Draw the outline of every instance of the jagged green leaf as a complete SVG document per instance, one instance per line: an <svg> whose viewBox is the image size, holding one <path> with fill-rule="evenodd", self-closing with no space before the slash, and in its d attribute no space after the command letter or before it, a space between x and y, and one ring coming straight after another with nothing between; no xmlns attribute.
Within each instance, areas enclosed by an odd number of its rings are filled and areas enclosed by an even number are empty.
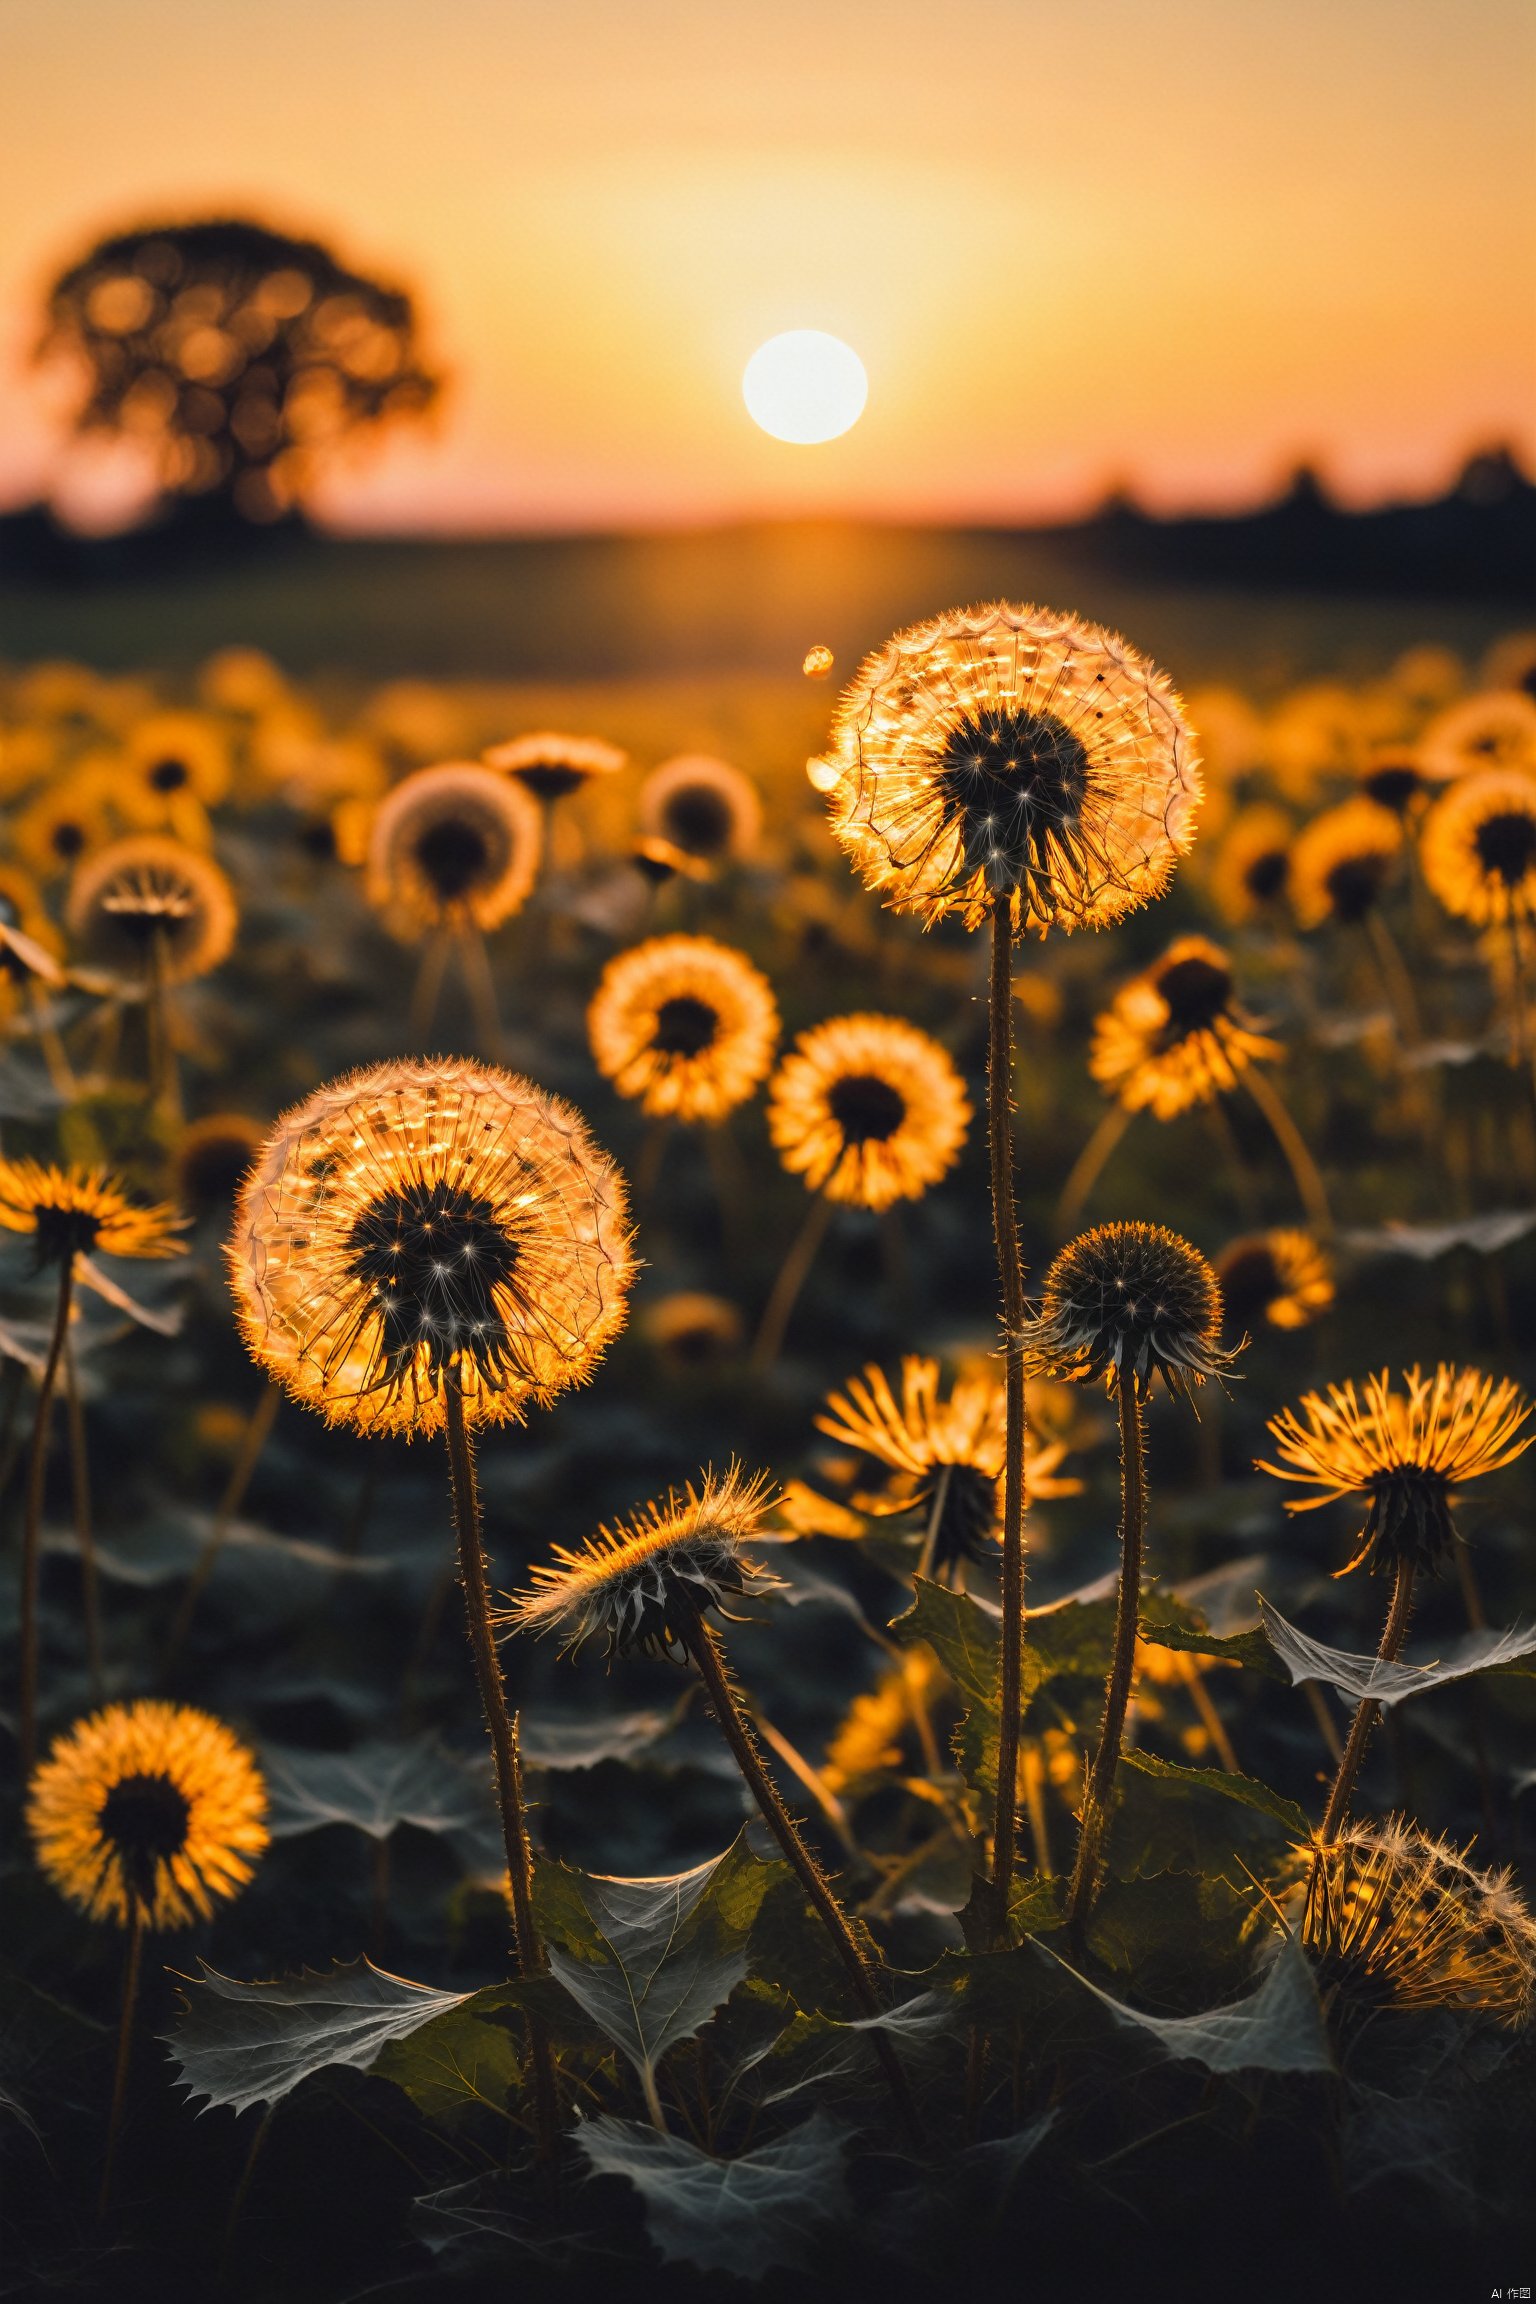
<svg viewBox="0 0 1536 2304"><path fill-rule="evenodd" d="M270 1802L269 1825L274 1839L294 1837L332 1825L347 1825L378 1841L389 1838L402 1824L448 1839L472 1868L505 1869L489 1759L454 1754L434 1736L409 1740L377 1739L343 1752L308 1752L267 1744L262 1749Z"/></svg>
<svg viewBox="0 0 1536 2304"><path fill-rule="evenodd" d="M844 2141L834 2124L819 2112L798 2128L733 2160L716 2159L685 2139L607 2116L584 2122L576 2140L594 2174L623 2178L641 2197L648 2235L663 2258L756 2281L772 2269L808 2266L830 2229L853 2212L843 2174Z"/></svg>
<svg viewBox="0 0 1536 2304"><path fill-rule="evenodd" d="M1386 1709L1443 1684L1490 1672L1506 1672L1536 1678L1536 1629L1473 1630L1446 1644L1441 1657L1429 1663L1392 1662L1327 1647L1290 1624L1275 1608L1260 1600L1264 1631L1295 1685L1307 1680L1321 1681L1356 1703L1369 1698Z"/></svg>
<svg viewBox="0 0 1536 2304"><path fill-rule="evenodd" d="M1255 1628L1227 1635L1217 1635L1193 1625L1142 1622L1139 1635L1144 1641L1175 1651L1213 1656L1258 1672L1269 1678L1283 1681L1286 1676L1262 1630Z"/></svg>
<svg viewBox="0 0 1536 2304"><path fill-rule="evenodd" d="M1308 1835L1305 1814L1293 1803L1256 1779L1215 1769L1181 1767L1147 1752L1129 1751L1122 1758L1108 1852L1110 1872L1124 1879L1148 1878L1167 1871L1216 1874L1232 1873L1238 1856L1263 1861Z"/></svg>
<svg viewBox="0 0 1536 2304"><path fill-rule="evenodd" d="M470 1995L437 1990L391 1974L364 1960L332 1969L331 1973L246 1984L224 1976L203 1963L201 1979L184 1978L185 2006L168 2039L181 2080L195 2099L241 2111L257 2104L275 2104L312 2074L338 2064L368 2071L388 2045L463 2003Z"/></svg>
<svg viewBox="0 0 1536 2304"><path fill-rule="evenodd" d="M521 2031L507 1994L494 1987L434 2017L408 2035L391 2039L373 2062L373 2072L402 2089L426 2118L449 2129L477 2109L504 2117L509 2094L520 2085L522 2076Z"/></svg>
<svg viewBox="0 0 1536 2304"><path fill-rule="evenodd" d="M1158 2017L1115 2000L1041 1944L1032 1949L1108 2012L1116 2027L1168 2057L1195 2062L1214 2073L1260 2070L1292 2072L1333 2070L1333 2060L1315 1981L1304 1956L1292 1937L1285 1936L1268 1971L1254 1992L1236 2002L1195 2015Z"/></svg>

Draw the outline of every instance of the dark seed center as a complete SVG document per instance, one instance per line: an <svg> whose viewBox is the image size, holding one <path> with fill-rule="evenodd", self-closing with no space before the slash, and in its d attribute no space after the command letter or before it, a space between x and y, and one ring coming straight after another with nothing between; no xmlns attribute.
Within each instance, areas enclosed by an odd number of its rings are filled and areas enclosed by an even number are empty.
<svg viewBox="0 0 1536 2304"><path fill-rule="evenodd" d="M99 1229L99 1218L88 1210L44 1207L37 1210L33 1249L34 1261L37 1269L64 1264L76 1255L89 1253L95 1243Z"/></svg>
<svg viewBox="0 0 1536 2304"><path fill-rule="evenodd" d="M437 1374L467 1352L483 1369L498 1367L506 1358L505 1324L496 1296L510 1282L517 1262L518 1248L497 1222L489 1202L447 1182L422 1183L381 1195L353 1224L348 1240L350 1270L373 1297L382 1332L383 1358L391 1378L404 1370L421 1344L428 1348L430 1370Z"/></svg>
<svg viewBox="0 0 1536 2304"><path fill-rule="evenodd" d="M1343 859L1330 870L1325 879L1325 887L1334 914L1342 922L1355 923L1364 919L1378 900L1387 869L1386 858L1376 854Z"/></svg>
<svg viewBox="0 0 1536 2304"><path fill-rule="evenodd" d="M567 796L581 787L585 780L582 771L567 764L556 762L535 762L516 769L513 773L526 790L541 800L552 802Z"/></svg>
<svg viewBox="0 0 1536 2304"><path fill-rule="evenodd" d="M985 871L995 886L1015 886L1048 870L1051 846L1077 825L1087 788L1089 759L1081 739L1054 714L988 706L963 717L948 734L936 767L946 823L960 826L964 871Z"/></svg>
<svg viewBox="0 0 1536 2304"><path fill-rule="evenodd" d="M445 903L460 897L489 874L490 854L483 830L463 818L446 817L426 827L415 840L415 855L419 868Z"/></svg>
<svg viewBox="0 0 1536 2304"><path fill-rule="evenodd" d="M665 1000L658 1009L653 1044L658 1053L669 1056L694 1057L709 1049L716 1037L719 1024L718 1014L707 1002L685 995Z"/></svg>
<svg viewBox="0 0 1536 2304"><path fill-rule="evenodd" d="M1231 969L1203 957L1192 956L1173 963L1155 974L1156 987L1169 1009L1167 1032L1172 1037L1182 1037L1210 1027L1227 1011L1233 991Z"/></svg>
<svg viewBox="0 0 1536 2304"><path fill-rule="evenodd" d="M148 773L148 781L155 790L164 793L169 793L185 787L190 780L190 772L186 763L177 757L166 757L154 763Z"/></svg>
<svg viewBox="0 0 1536 2304"><path fill-rule="evenodd" d="M1363 778L1361 789L1367 797L1397 813L1402 813L1423 787L1423 778L1411 763L1381 765Z"/></svg>
<svg viewBox="0 0 1536 2304"><path fill-rule="evenodd" d="M190 1820L190 1806L184 1794L167 1776L138 1772L121 1778L109 1791L97 1815L97 1832L117 1855L128 1885L145 1905L153 1899L158 1867L184 1849Z"/></svg>
<svg viewBox="0 0 1536 2304"><path fill-rule="evenodd" d="M1536 818L1520 812L1512 811L1487 818L1476 828L1474 843L1479 859L1485 870L1512 888L1526 877L1536 859Z"/></svg>
<svg viewBox="0 0 1536 2304"><path fill-rule="evenodd" d="M1282 847L1261 852L1249 863L1243 876L1246 892L1257 902L1272 902L1282 891L1288 874L1288 854Z"/></svg>
<svg viewBox="0 0 1536 2304"><path fill-rule="evenodd" d="M833 1084L827 1102L848 1146L856 1148L871 1142L886 1142L897 1132L907 1116L907 1101L886 1079L873 1075L844 1075Z"/></svg>
<svg viewBox="0 0 1536 2304"><path fill-rule="evenodd" d="M723 796L708 785L681 786L667 801L664 813L667 837L690 854L707 857L721 854L729 845L733 828L732 812Z"/></svg>
<svg viewBox="0 0 1536 2304"><path fill-rule="evenodd" d="M50 835L50 843L55 853L63 860L72 860L83 851L85 844L85 832L78 823L66 820L55 825Z"/></svg>

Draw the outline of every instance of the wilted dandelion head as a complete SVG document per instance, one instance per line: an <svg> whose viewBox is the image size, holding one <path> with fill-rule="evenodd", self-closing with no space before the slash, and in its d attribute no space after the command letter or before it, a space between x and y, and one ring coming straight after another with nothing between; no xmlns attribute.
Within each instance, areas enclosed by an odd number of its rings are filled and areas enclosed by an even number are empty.
<svg viewBox="0 0 1536 2304"><path fill-rule="evenodd" d="M1329 1254L1311 1233L1299 1228L1281 1227L1243 1236L1231 1242L1216 1260L1215 1271L1222 1292L1227 1322L1232 1333L1247 1332L1262 1323L1281 1330L1295 1330L1309 1325L1330 1310L1335 1298L1334 1270Z"/></svg>
<svg viewBox="0 0 1536 2304"><path fill-rule="evenodd" d="M633 1269L622 1180L574 1110L524 1079L470 1061L398 1061L356 1073L317 1091L280 1121L241 1191L228 1257L238 1316L252 1354L295 1399L361 1431L427 1434L443 1427L447 1386L456 1388L470 1424L507 1422L586 1378L623 1322Z"/></svg>
<svg viewBox="0 0 1536 2304"><path fill-rule="evenodd" d="M1435 1571L1442 1565L1457 1537L1451 1510L1455 1491L1470 1480L1503 1468L1530 1447L1536 1432L1523 1431L1532 1407L1518 1384L1443 1363L1426 1379L1417 1366L1403 1373L1401 1391L1393 1389L1387 1369L1366 1378L1358 1394L1353 1382L1304 1395L1297 1409L1286 1409L1268 1422L1281 1462L1258 1465L1279 1479L1314 1488L1318 1493L1286 1501L1293 1514L1354 1494L1370 1499L1359 1551L1341 1574L1363 1565L1371 1572L1392 1573L1403 1562Z"/></svg>
<svg viewBox="0 0 1536 2304"><path fill-rule="evenodd" d="M1124 985L1095 1023L1089 1066L1094 1079L1129 1111L1150 1110L1158 1120L1168 1120L1235 1087L1251 1063L1278 1059L1280 1045L1263 1034L1237 1001L1230 955L1205 937L1188 936L1177 939L1157 962Z"/></svg>
<svg viewBox="0 0 1536 2304"><path fill-rule="evenodd" d="M450 762L412 772L393 787L374 813L367 853L365 887L369 899L395 933L407 939L444 925L490 930L520 910L536 881L543 833L537 805L517 785L480 764Z"/></svg>
<svg viewBox="0 0 1536 2304"><path fill-rule="evenodd" d="M184 982L206 974L223 962L233 945L239 916L228 878L212 858L172 838L146 834L109 843L80 865L72 880L66 906L66 923L85 955L130 978L147 983L157 972L165 983Z"/></svg>
<svg viewBox="0 0 1536 2304"><path fill-rule="evenodd" d="M1422 830L1420 854L1426 882L1448 912L1481 928L1536 919L1536 766L1495 770L1469 775L1450 786L1429 813Z"/></svg>
<svg viewBox="0 0 1536 2304"><path fill-rule="evenodd" d="M1001 1516L1001 1489L1006 1447L1006 1404L1003 1384L990 1375L957 1377L946 1396L941 1389L939 1363L931 1357L906 1356L901 1363L899 1396L877 1363L827 1395L825 1410L816 1418L817 1430L890 1468L898 1477L894 1491L885 1497L858 1496L858 1508L882 1516L930 1508L937 1510L930 1564L940 1577L962 1560L987 1561L995 1559ZM1025 1489L1031 1502L1080 1492L1080 1481L1055 1476L1068 1450L1057 1440L1028 1451Z"/></svg>
<svg viewBox="0 0 1536 2304"><path fill-rule="evenodd" d="M483 755L486 766L514 779L538 801L553 802L570 795L589 782L621 771L629 762L626 752L604 741L541 730L489 748Z"/></svg>
<svg viewBox="0 0 1536 2304"><path fill-rule="evenodd" d="M198 1214L228 1208L266 1135L264 1125L244 1113L220 1112L199 1119L185 1126L175 1145L174 1162L179 1199Z"/></svg>
<svg viewBox="0 0 1536 2304"><path fill-rule="evenodd" d="M1422 732L1417 749L1426 776L1441 783L1466 775L1492 769L1521 768L1536 774L1536 697L1518 687L1480 691L1449 706L1432 720Z"/></svg>
<svg viewBox="0 0 1536 2304"><path fill-rule="evenodd" d="M109 1705L60 1736L31 1778L25 1815L39 1864L56 1888L93 1918L127 1925L136 1913L153 1929L171 1929L211 1917L217 1901L234 1896L251 1879L254 1860L267 1846L265 1785L254 1756L224 1724L200 1711L160 1702Z"/></svg>
<svg viewBox="0 0 1536 2304"><path fill-rule="evenodd" d="M1403 825L1390 810L1358 794L1315 817L1296 837L1291 860L1290 895L1297 918L1304 927L1316 927L1330 921L1348 925L1361 923L1379 902L1393 876L1404 846Z"/></svg>
<svg viewBox="0 0 1536 2304"><path fill-rule="evenodd" d="M1359 2016L1383 2008L1451 2008L1488 2016L1513 2027L1528 2021L1536 1978L1536 1923L1507 1873L1479 1872L1457 1851L1397 1817L1377 1823L1347 1823L1331 1843L1314 1842L1296 1851L1285 1885L1291 1907L1299 1908L1301 1941L1317 1971L1320 1988Z"/></svg>
<svg viewBox="0 0 1536 2304"><path fill-rule="evenodd" d="M972 1109L952 1060L933 1038L900 1019L866 1013L835 1018L800 1035L769 1083L769 1134L784 1167L836 1203L880 1210L901 1199L919 1198L954 1165L966 1136Z"/></svg>
<svg viewBox="0 0 1536 2304"><path fill-rule="evenodd" d="M652 938L609 961L588 1010L588 1032L596 1065L622 1095L637 1100L648 1114L704 1123L718 1122L754 1093L771 1066L779 1030L778 1010L767 979L741 954L708 938L680 935Z"/></svg>
<svg viewBox="0 0 1536 2304"><path fill-rule="evenodd" d="M689 754L666 761L645 778L638 797L641 836L658 839L711 866L750 858L757 845L763 816L757 788L741 770L713 756Z"/></svg>
<svg viewBox="0 0 1536 2304"><path fill-rule="evenodd" d="M828 754L840 772L828 798L832 829L866 882L896 909L918 912L928 924L953 913L973 928L1004 896L1015 933L1107 925L1161 892L1192 836L1201 787L1193 741L1167 678L1114 634L1069 615L1002 603L947 614L899 633L865 663L839 702Z"/></svg>
<svg viewBox="0 0 1536 2304"><path fill-rule="evenodd" d="M1296 835L1294 821L1285 811L1267 802L1252 802L1241 810L1218 848L1210 876L1211 895L1225 918L1237 925L1272 916L1287 898L1291 869L1291 853Z"/></svg>
<svg viewBox="0 0 1536 2304"><path fill-rule="evenodd" d="M0 1161L0 1230L31 1235L36 1268L65 1265L77 1254L100 1253L128 1258L161 1259L184 1252L175 1235L182 1221L168 1204L145 1206L132 1201L117 1178L100 1168L46 1166L30 1159Z"/></svg>
<svg viewBox="0 0 1536 2304"><path fill-rule="evenodd" d="M635 1653L670 1654L684 1646L689 1623L709 1609L729 1616L728 1601L777 1583L743 1549L757 1534L770 1499L771 1483L764 1474L747 1477L734 1463L721 1478L706 1470L698 1485L670 1491L626 1519L604 1527L580 1549L555 1548L553 1565L532 1570L533 1588L512 1601L507 1618L515 1630L558 1633L570 1653L600 1635L609 1658Z"/></svg>
<svg viewBox="0 0 1536 2304"><path fill-rule="evenodd" d="M1220 1347L1222 1308L1220 1289L1209 1263L1189 1242L1163 1227L1124 1221L1095 1228L1062 1248L1047 1271L1039 1313L1026 1331L1027 1362L1035 1372L1082 1383L1103 1380L1111 1393L1129 1380L1143 1399L1159 1372L1172 1392L1187 1391L1191 1384L1223 1375L1236 1355Z"/></svg>

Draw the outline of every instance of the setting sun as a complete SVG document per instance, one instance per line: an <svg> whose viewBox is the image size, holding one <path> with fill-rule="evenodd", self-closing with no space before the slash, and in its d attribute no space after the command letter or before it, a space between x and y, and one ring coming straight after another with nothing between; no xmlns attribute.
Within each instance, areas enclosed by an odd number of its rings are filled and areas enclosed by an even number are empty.
<svg viewBox="0 0 1536 2304"><path fill-rule="evenodd" d="M868 382L864 366L854 351L840 339L820 330L801 329L781 333L763 343L748 361L741 384L748 411L760 428L775 438L791 444L821 444L844 434L859 420L868 399Z"/></svg>

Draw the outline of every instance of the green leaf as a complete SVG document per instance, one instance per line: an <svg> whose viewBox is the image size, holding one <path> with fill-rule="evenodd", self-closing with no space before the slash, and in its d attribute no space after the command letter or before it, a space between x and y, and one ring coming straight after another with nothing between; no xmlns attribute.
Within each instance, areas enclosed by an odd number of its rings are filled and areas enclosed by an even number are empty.
<svg viewBox="0 0 1536 2304"><path fill-rule="evenodd" d="M1293 2072L1333 2070L1333 2059L1313 1975L1299 1947L1289 1935L1282 1939L1277 1956L1257 1989L1242 2000L1193 2016L1159 2017L1127 2006L1101 1990L1042 1944L1032 1948L1108 2012L1119 2030L1142 2040L1164 2056L1196 2062L1215 2074L1257 2070Z"/></svg>
<svg viewBox="0 0 1536 2304"><path fill-rule="evenodd" d="M443 1992L388 1973L363 1960L322 1975L313 1973L266 1983L241 1983L203 1965L202 1979L184 1979L187 2005L168 2038L181 2080L196 2099L242 2111L256 2104L275 2104L307 2078L328 2067L342 2065L369 2071L386 2046L464 2003L469 1994Z"/></svg>
<svg viewBox="0 0 1536 2304"><path fill-rule="evenodd" d="M374 2072L403 2090L425 2117L449 2129L478 2108L505 2117L509 2093L520 2085L522 2068L507 1996L493 1988L428 2021L420 2029L388 2041L373 2063Z"/></svg>
<svg viewBox="0 0 1536 2304"><path fill-rule="evenodd" d="M853 2214L843 2175L844 2140L832 2122L819 2112L797 2129L734 2160L717 2159L683 2139L608 2116L583 2122L576 2139L594 2174L621 2177L640 2195L648 2233L662 2258L756 2280L775 2267L798 2268L812 2264L829 2231Z"/></svg>
<svg viewBox="0 0 1536 2304"><path fill-rule="evenodd" d="M1368 1698L1386 1709L1432 1688L1482 1673L1501 1672L1536 1678L1536 1629L1474 1630L1449 1643L1441 1660L1425 1664L1391 1662L1330 1648L1308 1637L1261 1599L1264 1631L1295 1685L1307 1680L1322 1681L1356 1703Z"/></svg>
<svg viewBox="0 0 1536 2304"><path fill-rule="evenodd" d="M1222 1658L1281 1682L1286 1678L1264 1633L1257 1627L1230 1635L1217 1635L1191 1625L1142 1621L1139 1635L1144 1641L1173 1650Z"/></svg>
<svg viewBox="0 0 1536 2304"><path fill-rule="evenodd" d="M1109 1870L1122 1879L1143 1879L1168 1871L1213 1874L1229 1869L1238 1855L1267 1860L1308 1835L1309 1826L1301 1809L1256 1779L1215 1769L1194 1769L1175 1765L1146 1752L1128 1751L1122 1757L1109 1842Z"/></svg>
<svg viewBox="0 0 1536 2304"><path fill-rule="evenodd" d="M490 1765L485 1757L462 1758L433 1737L405 1741L381 1739L358 1745L347 1753L307 1752L265 1744L261 1753L271 1802L269 1824L274 1839L294 1837L335 1824L348 1825L377 1841L387 1839L403 1824L447 1839L473 1869L506 1870Z"/></svg>

